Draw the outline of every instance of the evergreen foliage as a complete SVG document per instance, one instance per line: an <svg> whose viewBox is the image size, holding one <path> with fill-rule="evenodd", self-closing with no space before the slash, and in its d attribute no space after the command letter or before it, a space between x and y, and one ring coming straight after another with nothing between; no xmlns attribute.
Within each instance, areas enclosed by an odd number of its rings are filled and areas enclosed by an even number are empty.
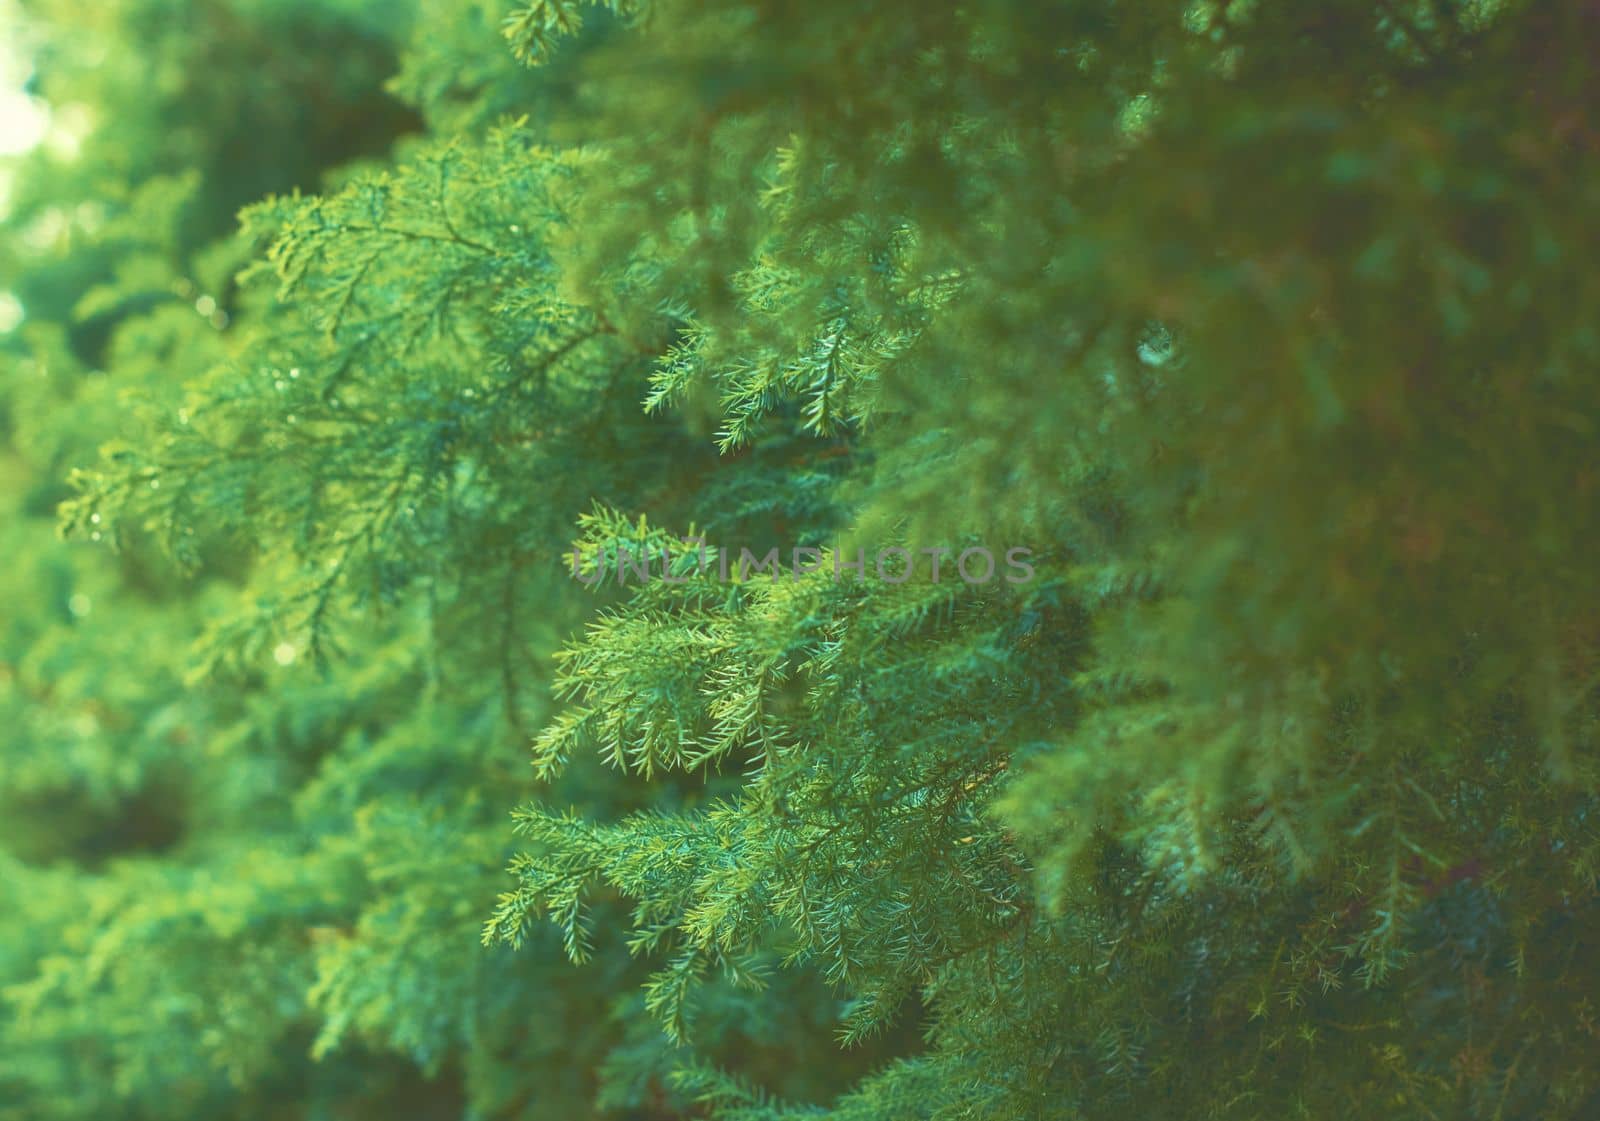
<svg viewBox="0 0 1600 1121"><path fill-rule="evenodd" d="M17 28L59 132L11 165L0 199L0 282L24 315L0 340L0 535L8 560L0 640L0 1121L383 1118L783 1121L1600 1117L1600 743L1600 442L1600 130L1600 8L1586 0L1000 0L791 4L766 0L25 0ZM968 579L968 549L995 556L993 579Z"/></svg>

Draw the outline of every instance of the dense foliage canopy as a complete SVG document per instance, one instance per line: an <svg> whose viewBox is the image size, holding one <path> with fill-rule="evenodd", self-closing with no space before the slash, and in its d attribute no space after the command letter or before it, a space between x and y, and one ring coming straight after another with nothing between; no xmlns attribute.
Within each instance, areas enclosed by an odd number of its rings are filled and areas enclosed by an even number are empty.
<svg viewBox="0 0 1600 1121"><path fill-rule="evenodd" d="M551 1119L774 1121L1600 1117L1600 375L1600 6L1588 0L606 0L24 0L9 29L53 129L0 183L0 431L0 1121Z"/></svg>

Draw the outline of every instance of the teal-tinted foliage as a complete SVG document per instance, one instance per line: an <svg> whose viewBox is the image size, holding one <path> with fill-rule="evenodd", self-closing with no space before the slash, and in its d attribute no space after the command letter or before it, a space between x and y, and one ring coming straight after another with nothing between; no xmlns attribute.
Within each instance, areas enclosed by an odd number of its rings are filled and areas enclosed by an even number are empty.
<svg viewBox="0 0 1600 1121"><path fill-rule="evenodd" d="M0 282L24 316L0 341L0 717L0 1121L490 1119L953 1121L1600 1117L1600 579L1600 128L1600 7L1588 0L875 0L856 4L725 0L26 0L19 30L58 132L11 167L0 211ZM983 545L999 562L987 583L960 578L958 555ZM1030 549L1028 579L1004 580L1008 548ZM630 579L619 549L648 556L655 580Z"/></svg>

